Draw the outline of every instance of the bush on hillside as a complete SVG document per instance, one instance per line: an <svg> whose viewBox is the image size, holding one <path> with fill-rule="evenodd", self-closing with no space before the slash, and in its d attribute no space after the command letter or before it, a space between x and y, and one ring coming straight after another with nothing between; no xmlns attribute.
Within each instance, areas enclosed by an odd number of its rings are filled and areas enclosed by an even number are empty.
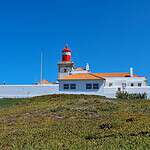
<svg viewBox="0 0 150 150"><path fill-rule="evenodd" d="M116 97L119 99L128 99L126 100L133 99L147 99L147 94L145 93L137 93L139 94L135 93L121 92L120 91L116 93Z"/></svg>

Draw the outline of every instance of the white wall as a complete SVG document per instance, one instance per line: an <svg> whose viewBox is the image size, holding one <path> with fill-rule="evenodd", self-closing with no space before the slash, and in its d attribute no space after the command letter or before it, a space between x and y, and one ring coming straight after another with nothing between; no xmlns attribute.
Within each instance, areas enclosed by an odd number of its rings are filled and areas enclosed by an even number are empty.
<svg viewBox="0 0 150 150"><path fill-rule="evenodd" d="M122 83L126 83L126 86L131 86L131 83L134 83L135 86L138 86L138 83L142 83L142 86L146 86L146 81L145 83L146 79L145 77L105 77L106 81L106 82L105 86L108 87L109 87L109 83L113 83L113 86L111 87L122 87Z"/></svg>
<svg viewBox="0 0 150 150"><path fill-rule="evenodd" d="M85 94L90 95L88 94L97 95L105 96L109 98L115 98L117 92L119 87L121 88L121 90L127 91L129 93L147 93L147 94L150 99L150 88L149 86L145 86L145 78L123 78L127 80L119 80L121 79L119 78L115 78L115 79L110 78L108 81L106 78L106 82L112 82L115 84L111 87L107 86L108 85L105 82L105 80L99 80L93 81L95 80L85 81L84 80L78 81L60 81L60 85L59 88L61 93L70 94ZM87 90L86 88L86 84L88 83L99 83L100 85L100 89L96 90ZM135 84L136 83L141 82L143 83L142 87L138 87L138 86L131 87L130 84L124 89L122 89L122 82L124 83L126 81L127 83L131 83L130 82ZM63 87L64 84L76 84L76 86L77 86L75 90L71 90L71 89L64 90ZM105 86L104 86L105 84L107 85Z"/></svg>
<svg viewBox="0 0 150 150"><path fill-rule="evenodd" d="M116 96L116 92L118 91L118 87L104 87L104 81L100 81L82 81L66 82L69 83L78 83L78 90L60 90L59 92L59 84L39 85L0 85L0 98L20 98L38 96L42 95L57 94L63 93L66 94L79 94L96 95L100 95L108 97L113 98ZM127 88L123 89L129 93L147 93L147 94L150 99L150 87L148 86L145 86L141 87L125 87ZM98 83L101 85L99 90L86 90L86 83ZM62 87L64 82L60 82L60 88L63 89L63 87Z"/></svg>
<svg viewBox="0 0 150 150"><path fill-rule="evenodd" d="M150 86L147 86L143 87L128 87L124 90L127 91L129 93L147 93L149 98L150 96Z"/></svg>
<svg viewBox="0 0 150 150"><path fill-rule="evenodd" d="M28 97L38 96L42 95L55 94L59 93L59 85L57 84L50 84L48 85L0 85L0 98L16 98L23 97L21 98Z"/></svg>
<svg viewBox="0 0 150 150"><path fill-rule="evenodd" d="M60 91L64 91L69 92L67 91L80 92L102 92L103 90L104 84L104 80L77 80L75 81L60 81L59 85L59 89ZM90 84L98 83L100 87L99 89L86 89L86 84L90 83L88 84L92 83ZM64 84L76 84L76 89L66 89L65 91L64 86Z"/></svg>
<svg viewBox="0 0 150 150"><path fill-rule="evenodd" d="M122 91L125 91L129 93L147 93L148 98L150 98L150 86L144 86L142 87L127 87ZM104 87L104 91L103 95L107 97L115 98L116 94L117 90L118 92L118 87Z"/></svg>
<svg viewBox="0 0 150 150"><path fill-rule="evenodd" d="M78 71L74 70L69 73L74 74L80 74L85 73L89 73L89 71L85 70Z"/></svg>
<svg viewBox="0 0 150 150"><path fill-rule="evenodd" d="M116 97L116 93L118 90L118 88L116 87L104 87L103 90L97 91L93 92L95 91L87 91L89 92L83 91L77 91L79 92L75 91L60 91L60 93L67 94L78 94L93 95L99 95L104 96L108 98L114 98ZM147 93L148 98L150 99L150 87L148 86L144 87L136 88L128 88L125 90L129 93Z"/></svg>

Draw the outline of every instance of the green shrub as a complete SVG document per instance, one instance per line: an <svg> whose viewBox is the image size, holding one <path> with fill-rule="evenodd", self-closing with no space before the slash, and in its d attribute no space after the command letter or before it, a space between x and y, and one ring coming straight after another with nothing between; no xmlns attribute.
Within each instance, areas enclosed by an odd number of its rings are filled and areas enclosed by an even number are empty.
<svg viewBox="0 0 150 150"><path fill-rule="evenodd" d="M145 93L137 93L139 94L135 93L121 92L120 91L116 93L116 98L121 99L128 99L126 100L133 99L147 99L147 94Z"/></svg>

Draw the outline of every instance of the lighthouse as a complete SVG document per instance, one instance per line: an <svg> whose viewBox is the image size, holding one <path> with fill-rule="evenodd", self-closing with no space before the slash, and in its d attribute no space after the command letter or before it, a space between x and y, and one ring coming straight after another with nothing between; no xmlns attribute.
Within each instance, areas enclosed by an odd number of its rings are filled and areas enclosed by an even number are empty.
<svg viewBox="0 0 150 150"><path fill-rule="evenodd" d="M71 50L69 49L67 45L66 45L62 52L62 62L71 62Z"/></svg>
<svg viewBox="0 0 150 150"><path fill-rule="evenodd" d="M69 73L73 70L74 66L74 64L71 59L72 52L71 51L69 47L67 46L69 45L65 45L65 46L62 51L62 59L60 63L58 63L58 79L60 79L64 77L65 76L69 75Z"/></svg>

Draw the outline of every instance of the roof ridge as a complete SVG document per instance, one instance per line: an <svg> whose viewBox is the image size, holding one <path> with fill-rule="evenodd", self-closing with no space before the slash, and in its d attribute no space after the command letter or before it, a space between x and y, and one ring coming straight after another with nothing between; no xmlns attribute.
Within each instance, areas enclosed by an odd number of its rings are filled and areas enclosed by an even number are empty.
<svg viewBox="0 0 150 150"><path fill-rule="evenodd" d="M96 74L121 74L128 73L129 74L131 72L99 72L97 73L93 73Z"/></svg>
<svg viewBox="0 0 150 150"><path fill-rule="evenodd" d="M98 76L93 73L87 73L93 76L101 79L105 79L106 78L100 77Z"/></svg>
<svg viewBox="0 0 150 150"><path fill-rule="evenodd" d="M76 79L80 80L84 79L82 80L89 80L87 79L92 80L105 80L105 78L95 75L91 73L81 73L83 74L80 73L76 74L72 74L68 76L66 76L60 79L61 80L78 80Z"/></svg>

